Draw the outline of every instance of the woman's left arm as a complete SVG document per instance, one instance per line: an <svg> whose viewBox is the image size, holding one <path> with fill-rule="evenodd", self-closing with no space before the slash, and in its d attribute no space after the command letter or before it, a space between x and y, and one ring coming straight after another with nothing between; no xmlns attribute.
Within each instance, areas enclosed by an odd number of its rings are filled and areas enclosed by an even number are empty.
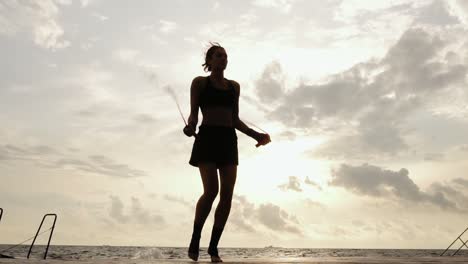
<svg viewBox="0 0 468 264"><path fill-rule="evenodd" d="M235 95L234 105L233 112L233 126L240 131L252 138L256 140L257 142L256 146L258 147L262 145L268 144L271 140L269 135L267 134L260 133L248 127L245 123L240 120L239 115L239 104L240 90L240 86L237 82L233 81L232 81L234 85Z"/></svg>
<svg viewBox="0 0 468 264"><path fill-rule="evenodd" d="M237 129L245 134L249 135L248 133L250 129L245 123L240 120L239 115L239 107L240 89L240 85L235 81L230 81L233 83L235 94L233 112L233 118L233 127Z"/></svg>

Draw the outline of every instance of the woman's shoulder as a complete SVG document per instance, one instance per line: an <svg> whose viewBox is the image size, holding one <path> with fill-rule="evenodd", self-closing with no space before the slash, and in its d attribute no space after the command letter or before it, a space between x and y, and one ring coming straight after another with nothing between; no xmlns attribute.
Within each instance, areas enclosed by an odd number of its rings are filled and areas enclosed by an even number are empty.
<svg viewBox="0 0 468 264"><path fill-rule="evenodd" d="M205 76L196 76L192 81L192 86L196 89L201 91L206 86L207 78L209 77Z"/></svg>
<svg viewBox="0 0 468 264"><path fill-rule="evenodd" d="M237 95L239 95L240 91L240 86L238 82L234 80L228 80L232 85Z"/></svg>
<svg viewBox="0 0 468 264"><path fill-rule="evenodd" d="M208 77L209 76L198 76L194 78L192 82L196 83L205 82L206 82L206 81Z"/></svg>

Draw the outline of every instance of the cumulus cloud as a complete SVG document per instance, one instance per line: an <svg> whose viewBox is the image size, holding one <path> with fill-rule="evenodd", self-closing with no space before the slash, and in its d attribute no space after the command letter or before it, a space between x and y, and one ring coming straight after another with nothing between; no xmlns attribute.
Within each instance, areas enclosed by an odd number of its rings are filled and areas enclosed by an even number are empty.
<svg viewBox="0 0 468 264"><path fill-rule="evenodd" d="M109 215L112 219L121 224L134 223L142 225L149 225L153 224L160 225L164 224L165 222L164 218L160 215L151 213L150 211L142 207L141 202L137 197L131 197L131 203L127 213L125 211L125 207L121 199L117 196L110 195L111 202L109 210Z"/></svg>
<svg viewBox="0 0 468 264"><path fill-rule="evenodd" d="M266 66L260 78L256 82L256 92L258 97L262 102L267 103L271 103L276 101L280 99L283 94L284 86L284 75L282 71L281 66L278 62L275 61Z"/></svg>
<svg viewBox="0 0 468 264"><path fill-rule="evenodd" d="M333 170L332 173L333 178L330 182L331 185L344 187L356 193L371 196L389 196L391 193L403 198L416 201L423 199L418 186L408 177L409 172L404 168L397 172L383 169L376 166L365 164L361 166L353 166L342 164L337 170Z"/></svg>
<svg viewBox="0 0 468 264"><path fill-rule="evenodd" d="M468 188L468 179L461 178L457 178L453 180L453 182L460 185L466 187L464 188Z"/></svg>
<svg viewBox="0 0 468 264"><path fill-rule="evenodd" d="M421 8L418 15L415 20L416 23L421 23L433 25L444 25L442 26L450 25L459 24L460 22L458 18L449 12L449 3L445 1L435 0L429 4Z"/></svg>
<svg viewBox="0 0 468 264"><path fill-rule="evenodd" d="M268 203L269 204L261 204L257 210L258 220L266 226L273 230L290 232L291 233L301 234L301 232L297 226L289 224L288 220L294 222L298 220L289 215L283 210L279 206Z"/></svg>
<svg viewBox="0 0 468 264"><path fill-rule="evenodd" d="M72 43L64 38L64 30L58 21L60 9L56 2L52 0L29 1L31 0L23 1L6 0L0 3L0 34L12 35L23 31L31 33L34 43L44 48L53 50L67 47ZM70 4L66 2L61 2L61 4Z"/></svg>
<svg viewBox="0 0 468 264"><path fill-rule="evenodd" d="M310 180L308 176L307 176L304 182L306 184L314 187L318 189L318 190L322 190L322 187L318 184L315 182Z"/></svg>
<svg viewBox="0 0 468 264"><path fill-rule="evenodd" d="M448 3L450 6L453 12L463 21L467 24L468 24L468 4L466 1L462 0L456 0L454 1L449 1Z"/></svg>
<svg viewBox="0 0 468 264"><path fill-rule="evenodd" d="M332 170L332 180L328 183L332 186L337 186L342 187L356 194L387 199L398 199L414 203L428 203L444 209L459 211L466 211L466 207L463 202L467 198L459 192L455 191L456 189L446 184L438 183L433 183L428 191L422 191L419 187L409 176L409 171L403 168L398 171L394 171L367 164L356 166L343 164L337 169Z"/></svg>
<svg viewBox="0 0 468 264"><path fill-rule="evenodd" d="M285 191L290 190L298 192L302 192L302 190L300 186L300 182L298 177L294 176L289 176L288 179L288 183L282 184L278 186L281 190Z"/></svg>
<svg viewBox="0 0 468 264"><path fill-rule="evenodd" d="M450 46L451 42L435 33L419 28L413 28L406 31L382 59L373 59L355 65L348 70L330 76L320 84L308 85L302 84L289 92L283 94L278 106L267 115L270 119L282 122L285 126L307 130L311 133L324 133L332 135L331 139L313 151L311 155L331 158L345 158L368 159L385 156L393 156L410 149L406 137L409 133L408 124L409 117L420 109L431 107L431 102L452 93L466 85L467 65L460 63L448 63L445 58L450 52L461 53Z"/></svg>
<svg viewBox="0 0 468 264"><path fill-rule="evenodd" d="M124 206L122 202L119 197L115 196L110 196L111 202L110 210L109 211L109 215L115 220L120 223L127 223L129 217L125 215L124 214L123 212Z"/></svg>
<svg viewBox="0 0 468 264"><path fill-rule="evenodd" d="M279 232L286 232L301 235L302 233L299 227L299 220L293 215L289 214L278 206L270 203L264 204L257 206L250 202L243 196L234 195L233 199L232 210L230 221L237 229L249 232L257 232L259 231L253 227L259 225L271 230Z"/></svg>
<svg viewBox="0 0 468 264"><path fill-rule="evenodd" d="M457 208L464 213L468 212L468 196L465 195L467 190L466 191L466 186L458 184L456 181L460 179L455 179L450 182L444 183L440 182L436 182L432 183L429 187L429 192L433 195L430 195L430 200L436 204L440 204L442 208L452 208L452 206Z"/></svg>
<svg viewBox="0 0 468 264"><path fill-rule="evenodd" d="M256 231L255 226L252 221L255 217L255 213L256 209L254 204L248 201L246 197L237 195L234 194L232 202L232 206L231 213L229 220L237 229L251 233Z"/></svg>

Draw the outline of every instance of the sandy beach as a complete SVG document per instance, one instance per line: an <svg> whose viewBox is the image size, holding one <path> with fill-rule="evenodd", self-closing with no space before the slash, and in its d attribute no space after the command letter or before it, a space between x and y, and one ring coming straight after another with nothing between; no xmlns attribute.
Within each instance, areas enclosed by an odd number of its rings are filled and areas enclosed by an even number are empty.
<svg viewBox="0 0 468 264"><path fill-rule="evenodd" d="M468 257L463 256L463 257L403 257L388 257L390 258L381 257L377 258L373 257L347 257L313 258L275 258L253 259L224 259L224 263L232 263L247 264L252 263L259 264L274 263L278 264L289 263L305 263L309 264L332 263L345 263L349 264L354 263L377 263L381 264L400 263L442 263L446 264L455 263L468 263ZM122 263L129 264L181 264L192 264L197 262L188 260L135 260L129 259L125 260L119 259L121 260L81 260L77 261L69 260L55 260L25 259L0 259L0 263L8 263L12 264L17 263L42 264L56 264L60 263L79 264L118 264ZM212 263L207 259L200 259L197 263Z"/></svg>

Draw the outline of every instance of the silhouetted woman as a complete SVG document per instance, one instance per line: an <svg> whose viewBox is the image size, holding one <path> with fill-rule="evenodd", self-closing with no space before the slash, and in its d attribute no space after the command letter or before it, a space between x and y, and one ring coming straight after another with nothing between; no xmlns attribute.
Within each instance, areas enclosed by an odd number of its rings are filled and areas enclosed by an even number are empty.
<svg viewBox="0 0 468 264"><path fill-rule="evenodd" d="M189 163L199 168L203 184L204 192L197 202L192 236L187 255L193 260L197 261L199 254L199 243L203 225L210 212L213 203L218 193L218 168L221 183L219 204L216 209L214 222L208 252L212 262L223 262L218 254L217 246L230 212L232 197L237 174L238 156L236 129L255 139L258 146L265 145L271 141L269 135L257 132L250 128L239 119L239 103L240 85L235 81L224 78L224 71L228 63L226 50L215 42L208 50L205 57L204 70L212 73L208 77L200 76L193 79L190 92L191 100L191 112L188 120L188 124L184 129L184 133L188 136L195 136L193 147ZM198 114L199 106L202 112L203 118L198 134L196 134L196 126L198 122Z"/></svg>

